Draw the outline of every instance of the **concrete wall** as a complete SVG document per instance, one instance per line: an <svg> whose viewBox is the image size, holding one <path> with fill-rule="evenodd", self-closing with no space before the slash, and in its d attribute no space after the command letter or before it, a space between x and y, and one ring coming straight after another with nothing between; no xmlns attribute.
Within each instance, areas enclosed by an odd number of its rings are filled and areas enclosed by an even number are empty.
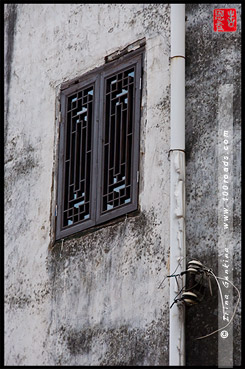
<svg viewBox="0 0 245 369"><path fill-rule="evenodd" d="M241 6L237 4L220 4L186 4L186 204L186 240L188 260L196 258L219 274L220 258L218 254L218 244L222 236L222 228L219 223L220 211L219 207L220 195L219 171L220 159L218 150L220 137L219 124L226 120L228 100L221 107L220 98L220 88L225 85L230 85L229 92L232 102L232 113L230 123L234 133L230 139L230 160L232 159L231 150L233 154L232 173L230 173L229 192L231 199L229 232L225 236L224 243L229 240L228 247L232 251L229 260L231 274L230 278L236 286L241 287L241 122ZM186 347L187 365L218 365L218 333L201 340L195 339L210 333L218 328L218 298L206 291L205 301L201 304L187 309L186 320ZM213 32L213 9L235 8L237 12L237 31L226 33ZM233 353L228 346L228 354L233 360L233 365L240 365L241 355L241 303L239 305L233 326ZM234 307L237 300L237 294L234 289ZM213 288L217 296L218 292L213 283ZM224 365L229 365L228 361L224 360ZM228 332L232 336L232 329ZM230 190L233 185L233 194ZM225 339L221 344L225 345Z"/></svg>
<svg viewBox="0 0 245 369"><path fill-rule="evenodd" d="M5 346L5 365L168 365L168 282L158 290L159 284L168 271L169 241L169 163L168 159L169 141L169 74L170 6L166 4L43 4L5 5L5 107ZM53 242L54 210L56 191L58 127L56 116L56 102L60 84L103 64L105 56L144 37L146 42L142 107L139 199L139 214L68 240L62 244Z"/></svg>
<svg viewBox="0 0 245 369"><path fill-rule="evenodd" d="M169 271L169 165L168 156L170 132L169 90L170 4L47 4L41 5L5 5L5 259L5 365L168 365L169 292L167 281L158 289L160 283ZM58 143L57 100L60 84L104 64L105 56L144 37L146 41L143 86L140 155L139 213L59 243L54 243L54 213L57 179L57 147ZM240 6L235 4L186 4L186 241L188 259L196 258L218 271L217 245L219 232L218 223L218 143L219 89L222 84L233 84L233 230L231 242L233 250L233 275L235 284L240 286L240 223L241 219L240 198L240 141L241 137L240 94L240 43L241 39ZM205 303L186 309L186 343L187 365L218 365L218 335L199 341L194 339L217 328L218 300L207 295ZM226 34L214 33L212 27L213 8L237 8L238 16L238 32ZM240 365L240 305L234 321L234 365Z"/></svg>

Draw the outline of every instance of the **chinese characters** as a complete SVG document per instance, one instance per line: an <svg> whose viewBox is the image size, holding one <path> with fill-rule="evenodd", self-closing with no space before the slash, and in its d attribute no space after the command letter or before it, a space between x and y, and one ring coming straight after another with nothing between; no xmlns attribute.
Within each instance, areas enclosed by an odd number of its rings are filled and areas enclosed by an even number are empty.
<svg viewBox="0 0 245 369"><path fill-rule="evenodd" d="M232 32L236 31L237 25L236 9L214 9L213 17L214 31L217 32Z"/></svg>

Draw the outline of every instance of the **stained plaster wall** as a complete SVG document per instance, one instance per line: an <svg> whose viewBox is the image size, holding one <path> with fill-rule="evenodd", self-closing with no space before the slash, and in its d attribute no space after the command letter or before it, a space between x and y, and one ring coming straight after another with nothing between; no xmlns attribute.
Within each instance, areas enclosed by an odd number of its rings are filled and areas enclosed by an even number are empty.
<svg viewBox="0 0 245 369"><path fill-rule="evenodd" d="M169 163L168 159L169 141L169 74L170 6L166 4L11 4L5 6L5 222L5 365L168 365L168 282L158 287L168 270L169 242ZM145 37L146 43L143 84L140 155L139 213L89 233L65 240L63 244L54 242L54 212L56 189L58 130L56 115L60 84L104 64L105 56Z"/></svg>
<svg viewBox="0 0 245 369"><path fill-rule="evenodd" d="M233 206L229 211L229 218L233 214L233 220L230 226L230 237L229 250L233 251L229 257L230 263L233 263L232 272L233 283L241 290L241 127L241 5L237 4L186 4L186 240L188 260L196 258L209 267L218 275L218 263L221 259L218 255L218 241L222 234L218 221L219 216L218 207L220 192L218 174L219 160L219 115L224 120L227 113L224 106L220 108L220 86L227 85L233 86L232 101L232 114L230 121L233 131L230 153L233 150L233 168L229 185L233 187L233 192L228 192L233 198L232 202ZM218 365L218 333L201 340L195 339L212 332L218 328L218 292L213 283L214 297L206 290L205 301L199 305L186 309L186 365ZM237 31L227 33L213 32L213 9L235 8L237 12ZM230 355L237 366L241 364L241 304L239 304L233 323L233 351ZM234 307L237 300L237 294L234 289ZM230 365L227 361L222 365Z"/></svg>

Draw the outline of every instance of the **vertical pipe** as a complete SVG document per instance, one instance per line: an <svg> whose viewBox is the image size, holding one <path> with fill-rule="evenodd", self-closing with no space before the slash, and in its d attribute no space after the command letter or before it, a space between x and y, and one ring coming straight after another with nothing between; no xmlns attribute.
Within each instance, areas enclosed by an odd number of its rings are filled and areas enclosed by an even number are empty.
<svg viewBox="0 0 245 369"><path fill-rule="evenodd" d="M185 4L171 4L171 150L185 150Z"/></svg>
<svg viewBox="0 0 245 369"><path fill-rule="evenodd" d="M185 257L186 253L185 240L185 4L171 4L171 136L170 159L171 163L170 192L170 272L173 273L178 267L177 271L185 270ZM185 313L183 305L174 304L170 310L169 357L169 366L185 366ZM171 305L182 286L177 284L175 278L170 278L170 303Z"/></svg>

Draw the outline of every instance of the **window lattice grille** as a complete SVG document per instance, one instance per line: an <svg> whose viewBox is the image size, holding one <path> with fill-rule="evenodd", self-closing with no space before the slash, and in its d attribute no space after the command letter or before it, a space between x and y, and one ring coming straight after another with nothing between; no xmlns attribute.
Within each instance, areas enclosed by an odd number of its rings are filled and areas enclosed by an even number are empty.
<svg viewBox="0 0 245 369"><path fill-rule="evenodd" d="M118 73L107 79L105 84L106 92L105 102L106 106L105 110L103 152L103 190L102 213L106 212L131 202L131 187L132 183L131 179L133 132L133 114L135 83L135 69L134 67Z"/></svg>
<svg viewBox="0 0 245 369"><path fill-rule="evenodd" d="M56 215L56 236L57 240L132 212L138 210L138 198L140 118L141 85L143 49L137 49L119 59L104 65L72 81L64 83L61 87L60 103L59 162Z"/></svg>
<svg viewBox="0 0 245 369"><path fill-rule="evenodd" d="M78 223L86 220L90 218L91 210L90 196L91 188L91 168L92 146L92 132L93 110L93 96L94 92L93 85L89 87L81 90L67 98L66 127L66 143L64 169L65 187L64 185L63 222L63 227Z"/></svg>

